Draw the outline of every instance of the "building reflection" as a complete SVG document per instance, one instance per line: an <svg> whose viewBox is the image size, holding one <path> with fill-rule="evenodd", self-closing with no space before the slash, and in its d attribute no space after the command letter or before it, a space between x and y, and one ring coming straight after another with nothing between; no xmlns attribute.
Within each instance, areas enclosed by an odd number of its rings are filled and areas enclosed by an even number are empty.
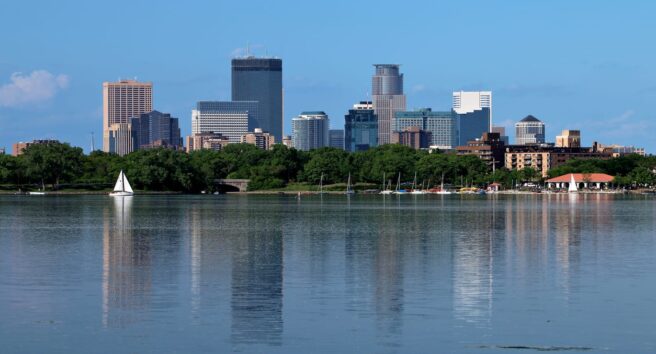
<svg viewBox="0 0 656 354"><path fill-rule="evenodd" d="M132 214L132 197L112 198L112 207L104 209L103 226L103 261L102 284L102 322L104 327L122 327L138 320L139 312L149 305L152 282L151 265L151 247L149 239L135 236Z"/></svg>
<svg viewBox="0 0 656 354"><path fill-rule="evenodd" d="M265 212L260 208L249 206L242 209L246 215L234 215L229 217L236 217L240 220L251 220L252 224L242 228L243 232L235 233L232 241L232 283L231 287L232 339L233 344L248 343L260 343L272 345L282 345L283 319L282 315L283 301L283 239L279 215L266 216L267 224L258 224L259 217L256 213ZM253 197L252 202L258 203Z"/></svg>

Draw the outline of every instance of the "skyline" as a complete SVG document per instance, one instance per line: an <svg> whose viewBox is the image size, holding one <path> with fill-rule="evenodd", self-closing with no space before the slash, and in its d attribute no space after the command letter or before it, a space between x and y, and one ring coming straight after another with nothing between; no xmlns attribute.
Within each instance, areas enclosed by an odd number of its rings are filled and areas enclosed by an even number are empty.
<svg viewBox="0 0 656 354"><path fill-rule="evenodd" d="M462 4L419 2L396 7L392 14L384 9L387 2L349 4L343 0L328 4L298 4L273 8L266 15L256 11L261 4L197 3L181 6L171 3L138 2L129 15L119 11L127 2L116 2L113 6L90 4L74 1L58 4L31 2L6 4L5 15L0 15L0 29L13 35L0 38L0 46L7 49L0 58L0 147L8 148L17 141L53 138L89 149L94 131L97 149L102 136L102 82L128 77L153 82L153 108L179 118L183 136L191 132L191 111L199 100L230 100L230 58L245 54L244 47L251 42L251 54L275 56L284 60L283 85L285 91L284 134L291 135L291 119L304 111L325 110L333 128L343 129L344 116L354 103L371 98L371 78L374 62L401 63L408 109L450 110L453 90L493 91L494 99L493 125L503 125L514 142L514 123L531 114L546 123L546 139L552 142L562 129L581 130L583 145L590 146L593 139L605 144L639 145L654 153L656 145L649 133L656 127L650 105L656 95L656 70L651 67L656 54L647 44L651 14L656 4L638 2L620 5L594 2L595 7L570 3L528 4L517 2L494 4L472 1ZM201 26L156 26L146 41L128 36L130 30L114 26L100 26L96 23L132 22L144 17L156 18L163 23L175 23L194 14ZM298 31L290 20L311 13L320 13L332 21L308 31ZM399 29L378 37L371 26L398 17ZM30 26L30 21L21 21L12 13L29 13L44 26ZM430 14L443 14L435 27L430 18L418 18L418 7ZM221 12L233 14L214 24L209 19ZM342 40L367 29L371 35ZM238 25L248 17L253 22L252 28ZM619 29L609 23L623 23ZM213 44L207 51L207 40Z"/></svg>

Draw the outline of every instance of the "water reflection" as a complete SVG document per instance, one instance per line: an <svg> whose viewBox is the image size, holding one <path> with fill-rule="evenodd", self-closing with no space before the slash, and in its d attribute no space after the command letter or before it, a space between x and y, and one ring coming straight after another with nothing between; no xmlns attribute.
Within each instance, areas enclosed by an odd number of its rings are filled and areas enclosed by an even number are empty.
<svg viewBox="0 0 656 354"><path fill-rule="evenodd" d="M103 261L102 284L102 322L104 327L122 327L141 319L138 310L144 309L149 306L151 285L151 246L149 240L135 237L132 213L132 197L113 198L113 204L111 210L105 208L103 214Z"/></svg>

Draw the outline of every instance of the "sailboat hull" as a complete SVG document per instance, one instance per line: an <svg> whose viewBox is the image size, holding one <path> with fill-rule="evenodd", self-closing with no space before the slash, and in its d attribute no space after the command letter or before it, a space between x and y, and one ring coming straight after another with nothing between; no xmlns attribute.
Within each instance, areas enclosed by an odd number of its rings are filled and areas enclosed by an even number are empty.
<svg viewBox="0 0 656 354"><path fill-rule="evenodd" d="M116 192L112 192L108 195L110 196L115 197L129 197L134 195L134 193L130 192L122 191L118 191Z"/></svg>

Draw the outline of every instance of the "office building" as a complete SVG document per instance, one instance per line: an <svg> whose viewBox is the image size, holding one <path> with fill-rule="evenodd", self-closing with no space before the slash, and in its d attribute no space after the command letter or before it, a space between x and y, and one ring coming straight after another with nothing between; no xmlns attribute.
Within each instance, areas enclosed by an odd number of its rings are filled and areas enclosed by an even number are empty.
<svg viewBox="0 0 656 354"><path fill-rule="evenodd" d="M362 101L357 104L353 105L353 108L349 110L347 115L345 115L345 127L344 131L345 137L345 150L352 152L359 151L363 151L378 146L378 118L374 111L372 101Z"/></svg>
<svg viewBox="0 0 656 354"><path fill-rule="evenodd" d="M117 82L103 82L103 151L108 152L117 153L117 151L111 150L111 146L117 146L110 144L110 127L116 124L129 124L132 117L137 117L144 113L153 111L152 98L152 83L148 82L139 82L135 80L121 80ZM112 135L116 134L116 126Z"/></svg>
<svg viewBox="0 0 656 354"><path fill-rule="evenodd" d="M490 169L503 167L504 165L505 144L499 133L492 132L488 133L487 132L482 135L480 139L476 139L468 142L467 145L457 147L456 151L458 155L473 155L478 157L487 164Z"/></svg>
<svg viewBox="0 0 656 354"><path fill-rule="evenodd" d="M598 149L605 152L610 154L614 157L619 157L631 155L636 154L642 156L646 156L645 149L641 147L629 146L624 146L615 144L611 145L606 145L598 144Z"/></svg>
<svg viewBox="0 0 656 354"><path fill-rule="evenodd" d="M571 147L575 148L577 147L581 147L581 135L580 130L563 130L561 135L557 136L555 146L558 147Z"/></svg>
<svg viewBox="0 0 656 354"><path fill-rule="evenodd" d="M531 115L529 115L523 119L515 124L516 135L515 137L516 145L542 144L545 143L545 124L538 119Z"/></svg>
<svg viewBox="0 0 656 354"><path fill-rule="evenodd" d="M481 137L483 133L490 132L492 124L492 92L488 91L475 91L473 92L459 91L453 93L453 111L457 114L458 122L458 145L464 145L468 142Z"/></svg>
<svg viewBox="0 0 656 354"><path fill-rule="evenodd" d="M404 145L410 147L414 149L428 149L431 141L431 133L422 129L417 126L412 126L404 128L400 131L396 131L392 132L391 141L390 143L395 144L399 144Z"/></svg>
<svg viewBox="0 0 656 354"><path fill-rule="evenodd" d="M283 145L289 148L292 148L293 146L293 141L291 136L289 135L285 135L284 137L283 135L282 143Z"/></svg>
<svg viewBox="0 0 656 354"><path fill-rule="evenodd" d="M45 144L56 144L60 142L58 140L46 139L42 139L40 140L34 140L30 142L19 142L12 144L12 156L16 157L22 155L25 149L30 146L32 145ZM2 152L4 155L4 149L3 147L3 152Z"/></svg>
<svg viewBox="0 0 656 354"><path fill-rule="evenodd" d="M428 145L433 146L439 149L446 150L451 149L457 145L457 117L452 111L443 112L433 111L429 108L424 108L414 111L400 112L396 112L392 127L392 131L401 131L409 127L418 127L422 130L430 133L431 139Z"/></svg>
<svg viewBox="0 0 656 354"><path fill-rule="evenodd" d="M331 147L340 149L344 150L344 141L345 143L344 136L344 130L342 129L330 129L329 132L329 146Z"/></svg>
<svg viewBox="0 0 656 354"><path fill-rule="evenodd" d="M508 135L506 135L506 131L505 127L497 126L493 126L490 132L494 133L498 133L500 137L500 139L505 145L509 145L510 143L510 141Z"/></svg>
<svg viewBox="0 0 656 354"><path fill-rule="evenodd" d="M232 101L253 101L257 102L258 115L250 118L247 131L254 131L255 128L259 128L272 134L278 142L282 140L283 122L283 99L282 76L282 59L266 58L247 57L232 59Z"/></svg>
<svg viewBox="0 0 656 354"><path fill-rule="evenodd" d="M259 116L258 103L254 101L200 101L192 112L192 135L197 133L212 132L222 134L222 136L228 137L230 141L236 143L240 142L241 136L249 132L249 121L257 121Z"/></svg>
<svg viewBox="0 0 656 354"><path fill-rule="evenodd" d="M295 149L306 151L323 147L328 146L329 142L329 120L327 115L321 111L314 111L310 112L302 112L299 116L292 119L292 142Z"/></svg>
<svg viewBox="0 0 656 354"><path fill-rule="evenodd" d="M375 73L372 79L372 105L378 120L378 145L389 144L392 131L391 126L396 112L406 111L406 97L403 93L403 75L399 71L399 65L395 64L374 64L375 69Z"/></svg>
<svg viewBox="0 0 656 354"><path fill-rule="evenodd" d="M111 125L107 130L107 135L108 151L122 156L126 155L134 151L134 133L130 123L117 123Z"/></svg>
<svg viewBox="0 0 656 354"><path fill-rule="evenodd" d="M264 131L259 128L255 128L254 132L250 132L242 136L240 142L243 143L251 144L255 145L259 148L265 150L270 150L275 143L275 137L269 133Z"/></svg>
<svg viewBox="0 0 656 354"><path fill-rule="evenodd" d="M162 113L155 110L130 119L130 122L134 137L134 150L156 147L168 147L178 149L182 147L182 140L180 134L179 123L178 118L171 117L169 113Z"/></svg>
<svg viewBox="0 0 656 354"><path fill-rule="evenodd" d="M219 151L223 149L226 146L231 143L229 138L219 133L209 132L204 132L200 133L196 133L186 137L186 151L188 152L200 150L205 149Z"/></svg>

